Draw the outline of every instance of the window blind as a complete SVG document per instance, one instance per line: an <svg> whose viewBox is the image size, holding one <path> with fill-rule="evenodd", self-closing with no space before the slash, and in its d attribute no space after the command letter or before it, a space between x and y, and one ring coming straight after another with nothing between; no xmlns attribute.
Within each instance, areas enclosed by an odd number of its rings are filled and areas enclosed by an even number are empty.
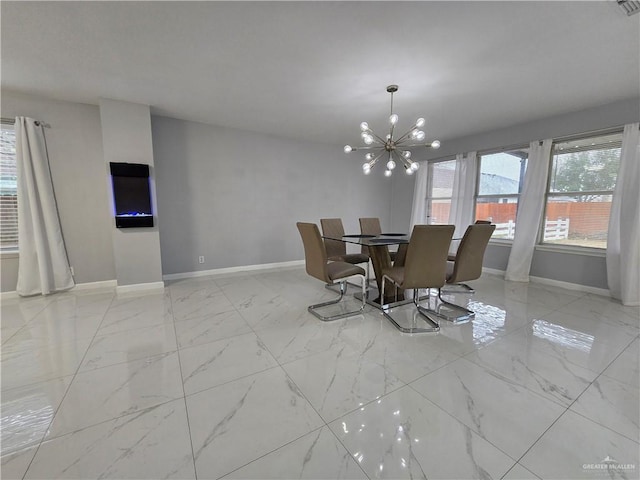
<svg viewBox="0 0 640 480"><path fill-rule="evenodd" d="M15 132L12 126L6 125L2 125L0 132L0 250L7 251L18 250L18 221L17 198L17 173L15 139Z"/></svg>

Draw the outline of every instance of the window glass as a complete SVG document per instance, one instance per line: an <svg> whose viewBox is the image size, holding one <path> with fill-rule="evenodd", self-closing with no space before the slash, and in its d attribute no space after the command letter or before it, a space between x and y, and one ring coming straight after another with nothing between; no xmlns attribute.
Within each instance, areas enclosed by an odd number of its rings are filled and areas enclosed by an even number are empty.
<svg viewBox="0 0 640 480"><path fill-rule="evenodd" d="M15 149L15 132L12 126L4 125L0 128L0 249L4 251L14 251L18 249L17 214L17 175Z"/></svg>
<svg viewBox="0 0 640 480"><path fill-rule="evenodd" d="M427 202L428 220L428 224L448 224L451 204L456 162L455 160L447 161L430 164L430 185Z"/></svg>
<svg viewBox="0 0 640 480"><path fill-rule="evenodd" d="M509 151L480 155L478 186L478 194L476 198L476 220L489 220L497 226L492 238L514 239L519 195L522 189L528 154L528 148Z"/></svg>
<svg viewBox="0 0 640 480"><path fill-rule="evenodd" d="M621 143L621 133L586 138L565 142L559 142L554 145L545 213L545 224L543 236L544 243L580 246L596 248L606 248L608 224L613 191L615 186L620 159Z"/></svg>

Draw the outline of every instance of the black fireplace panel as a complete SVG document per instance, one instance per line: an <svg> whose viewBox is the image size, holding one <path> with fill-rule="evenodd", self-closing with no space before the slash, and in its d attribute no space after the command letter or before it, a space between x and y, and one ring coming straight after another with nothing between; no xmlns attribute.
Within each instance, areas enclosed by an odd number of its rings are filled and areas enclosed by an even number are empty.
<svg viewBox="0 0 640 480"><path fill-rule="evenodd" d="M116 228L153 227L153 219L149 181L149 166L144 164L116 163L110 163L115 206Z"/></svg>

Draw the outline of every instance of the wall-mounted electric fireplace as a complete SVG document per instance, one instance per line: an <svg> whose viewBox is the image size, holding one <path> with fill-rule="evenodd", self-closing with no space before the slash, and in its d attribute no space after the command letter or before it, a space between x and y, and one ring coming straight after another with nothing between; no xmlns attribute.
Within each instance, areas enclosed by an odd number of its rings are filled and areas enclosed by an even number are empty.
<svg viewBox="0 0 640 480"><path fill-rule="evenodd" d="M153 227L153 217L151 205L151 198L149 180L149 165L143 164L117 163L110 162L110 167L115 205L116 228Z"/></svg>

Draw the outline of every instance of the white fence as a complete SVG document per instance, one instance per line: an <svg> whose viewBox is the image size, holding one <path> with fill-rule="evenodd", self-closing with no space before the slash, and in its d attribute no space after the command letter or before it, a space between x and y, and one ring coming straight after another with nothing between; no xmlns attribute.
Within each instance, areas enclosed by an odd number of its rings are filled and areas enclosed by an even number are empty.
<svg viewBox="0 0 640 480"><path fill-rule="evenodd" d="M566 239L568 238L570 221L569 218L563 219L560 218L556 220L551 220L545 219L544 236L544 240L555 240ZM506 223L497 223L493 238L500 238L513 239L515 232L515 224L511 219Z"/></svg>

